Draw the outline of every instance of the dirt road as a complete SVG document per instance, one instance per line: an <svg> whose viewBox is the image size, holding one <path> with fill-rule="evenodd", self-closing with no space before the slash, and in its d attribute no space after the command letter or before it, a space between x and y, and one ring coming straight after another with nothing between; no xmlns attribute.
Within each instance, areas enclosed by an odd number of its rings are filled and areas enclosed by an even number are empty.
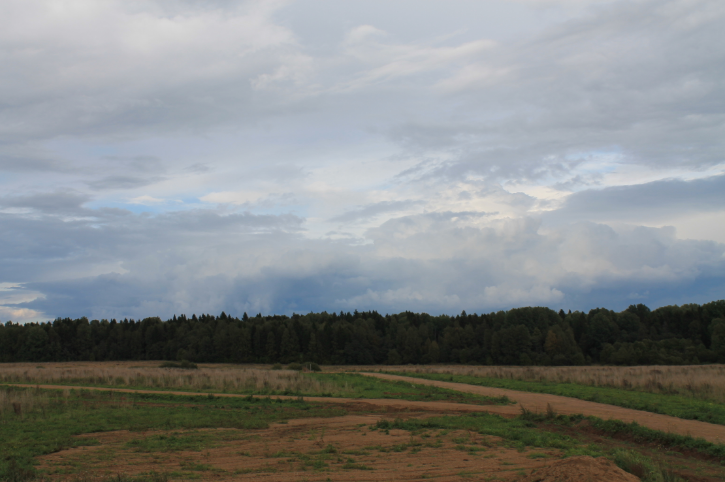
<svg viewBox="0 0 725 482"><path fill-rule="evenodd" d="M485 410L491 413L506 414L521 412L521 407L537 412L545 412L549 404L556 413L569 415L578 414L598 417L604 419L613 419L629 422L636 422L640 425L657 430L702 438L715 443L725 443L725 426L713 424L692 420L686 420L674 417L561 396L478 386L460 383L429 380L412 377L374 373L360 373L364 375L394 381L401 381L438 387L477 395L495 397L505 396L518 403L513 406L486 406Z"/></svg>

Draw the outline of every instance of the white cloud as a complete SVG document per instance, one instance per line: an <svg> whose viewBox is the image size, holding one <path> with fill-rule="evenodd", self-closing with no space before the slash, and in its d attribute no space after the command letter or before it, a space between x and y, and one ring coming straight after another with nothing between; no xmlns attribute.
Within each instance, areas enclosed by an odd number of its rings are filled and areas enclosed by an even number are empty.
<svg viewBox="0 0 725 482"><path fill-rule="evenodd" d="M148 205L153 205L162 203L166 202L163 199L155 198L149 195L142 195L129 200L129 203L133 204Z"/></svg>

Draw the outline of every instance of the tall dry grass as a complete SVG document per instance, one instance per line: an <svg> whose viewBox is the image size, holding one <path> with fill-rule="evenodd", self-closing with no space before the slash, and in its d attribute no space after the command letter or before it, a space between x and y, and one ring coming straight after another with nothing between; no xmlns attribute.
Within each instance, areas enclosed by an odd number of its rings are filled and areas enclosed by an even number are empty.
<svg viewBox="0 0 725 482"><path fill-rule="evenodd" d="M75 366L73 364L32 366L25 364L0 365L0 382L13 383L54 385L91 385L203 391L210 390L232 393L292 393L313 394L334 393L340 389L336 385L319 381L293 370L268 370L256 368L236 367L202 368L195 370L184 370L144 366L139 367L117 366L100 363L96 365L86 364Z"/></svg>
<svg viewBox="0 0 725 482"><path fill-rule="evenodd" d="M18 389L11 387L0 387L0 420L5 416L13 414L23 418L35 411L44 413L51 403L57 403L58 400L67 401L71 393L68 389L61 392L49 392L44 390L30 389Z"/></svg>
<svg viewBox="0 0 725 482"><path fill-rule="evenodd" d="M410 366L388 367L382 370L403 371L418 373L435 373L540 382L571 383L601 387L610 387L656 393L684 395L725 404L725 365L696 365L694 366L647 366L625 367L596 366L556 367L511 367L489 366Z"/></svg>

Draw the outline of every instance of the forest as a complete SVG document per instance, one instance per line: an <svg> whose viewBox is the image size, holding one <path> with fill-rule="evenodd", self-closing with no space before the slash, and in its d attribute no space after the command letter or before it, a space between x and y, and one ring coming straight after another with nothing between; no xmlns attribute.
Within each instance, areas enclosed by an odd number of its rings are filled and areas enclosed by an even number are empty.
<svg viewBox="0 0 725 482"><path fill-rule="evenodd" d="M667 306L651 310L643 304L632 305L621 313L597 307L587 313L556 311L543 307L526 307L486 314L433 315L410 312L382 315L375 311L281 315L232 317L223 312L219 315L180 315L164 321L159 318L98 320L58 318L51 322L21 324L9 322L0 325L0 362L147 360L186 360L196 362L265 363L316 362L322 364L422 364L445 363L501 365L574 365L597 364L628 365L725 363L725 299L700 305Z"/></svg>

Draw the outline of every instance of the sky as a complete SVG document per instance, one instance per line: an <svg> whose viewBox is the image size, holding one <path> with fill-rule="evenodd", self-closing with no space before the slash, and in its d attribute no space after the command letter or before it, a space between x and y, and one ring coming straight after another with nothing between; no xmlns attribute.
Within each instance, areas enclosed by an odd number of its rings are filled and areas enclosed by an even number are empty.
<svg viewBox="0 0 725 482"><path fill-rule="evenodd" d="M530 305L579 310L708 302L725 298L725 5L721 0L304 0L294 1L168 0L3 0L0 4L0 321L24 322L86 316L92 319L228 313L232 315L376 310L380 312L479 313Z"/></svg>

